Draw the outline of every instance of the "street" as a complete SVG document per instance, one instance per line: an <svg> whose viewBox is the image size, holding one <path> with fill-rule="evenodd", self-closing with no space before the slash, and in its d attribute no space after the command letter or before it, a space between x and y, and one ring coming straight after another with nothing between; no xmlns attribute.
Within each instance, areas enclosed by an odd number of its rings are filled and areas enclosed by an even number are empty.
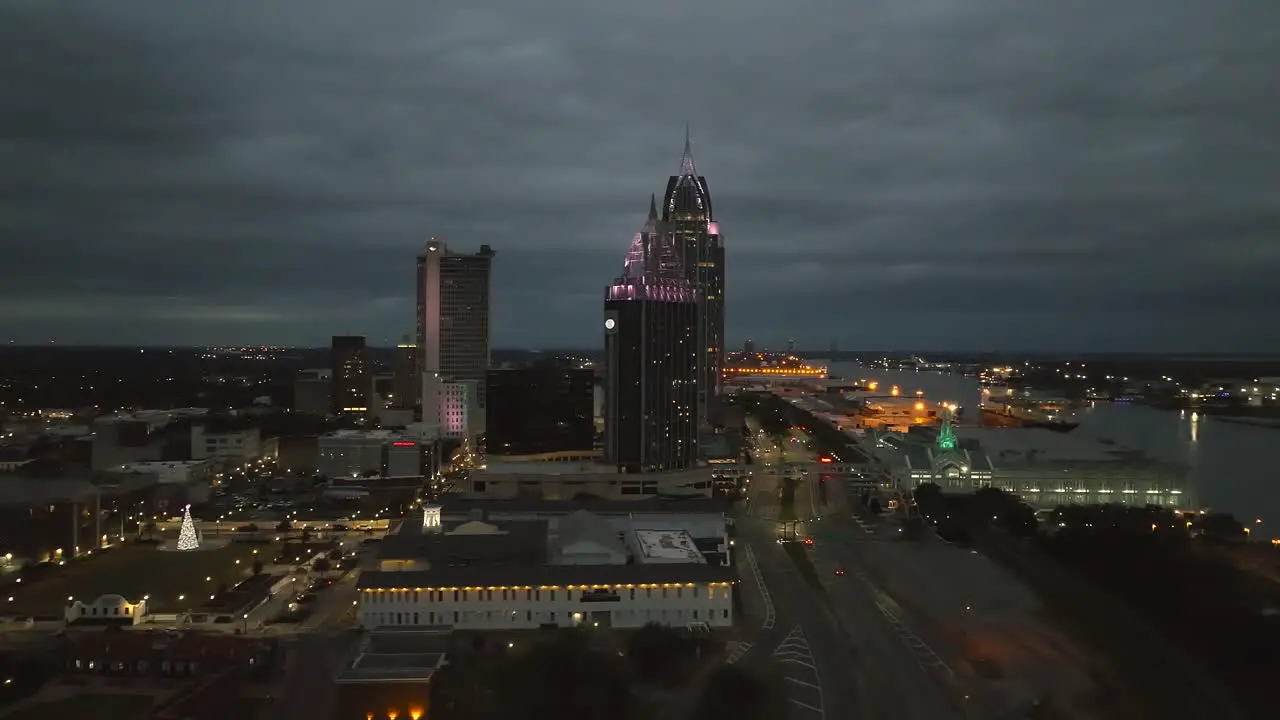
<svg viewBox="0 0 1280 720"><path fill-rule="evenodd" d="M852 567L853 545L819 541L808 551L823 589L812 588L779 542L779 489L785 476L799 477L792 508L798 538L842 534L852 539L871 538L877 530L861 526L848 510L839 476L823 482L812 437L797 429L775 442L748 418L756 444L756 467L747 517L738 520L739 540L749 547L743 585L744 605L760 627L741 663L773 661L786 678L794 718L801 719L840 717L945 719L962 717L962 693L955 692L949 667L911 630L893 602L858 573L836 574L836 568Z"/></svg>

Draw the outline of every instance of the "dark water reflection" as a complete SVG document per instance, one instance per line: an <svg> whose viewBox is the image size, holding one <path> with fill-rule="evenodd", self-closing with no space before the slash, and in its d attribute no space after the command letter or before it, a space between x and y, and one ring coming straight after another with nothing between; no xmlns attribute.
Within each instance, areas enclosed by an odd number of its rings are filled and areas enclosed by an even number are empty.
<svg viewBox="0 0 1280 720"><path fill-rule="evenodd" d="M1138 449L1155 458L1183 463L1188 467L1188 490L1199 504L1231 513L1253 526L1254 538L1280 537L1280 469L1273 459L1280 444L1280 430L1232 423L1189 412L1167 411L1127 404L1093 403L1078 409L1076 418L1081 424L1073 434L1097 438L1109 438L1119 445ZM924 389L927 400L954 402L969 410L966 419L975 417L981 390L975 380L960 375L931 372L873 370L847 363L834 363L831 371L847 379L873 379L880 382L883 391L896 384L905 396Z"/></svg>

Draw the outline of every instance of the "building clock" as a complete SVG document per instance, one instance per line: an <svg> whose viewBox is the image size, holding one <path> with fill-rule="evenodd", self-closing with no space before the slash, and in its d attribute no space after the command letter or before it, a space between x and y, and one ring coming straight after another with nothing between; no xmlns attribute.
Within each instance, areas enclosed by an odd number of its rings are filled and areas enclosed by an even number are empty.
<svg viewBox="0 0 1280 720"><path fill-rule="evenodd" d="M615 329L616 325L616 320L611 317L604 320L604 326L606 330L611 330Z"/></svg>

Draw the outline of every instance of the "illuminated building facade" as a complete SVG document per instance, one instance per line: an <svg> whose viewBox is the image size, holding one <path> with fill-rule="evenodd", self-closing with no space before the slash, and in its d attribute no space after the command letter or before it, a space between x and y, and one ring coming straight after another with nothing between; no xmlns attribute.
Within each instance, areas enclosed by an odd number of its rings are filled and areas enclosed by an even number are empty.
<svg viewBox="0 0 1280 720"><path fill-rule="evenodd" d="M605 460L623 472L644 472L685 469L696 464L699 420L699 361L702 345L698 338L698 290L685 276L678 246L660 222L653 197L646 225L634 238L625 257L623 274L606 289L604 318L606 362L605 403Z"/></svg>
<svg viewBox="0 0 1280 720"><path fill-rule="evenodd" d="M332 410L334 414L355 414L362 415L367 412L370 402L371 384L366 339L361 336L333 336L331 344L331 370L332 390L331 394Z"/></svg>
<svg viewBox="0 0 1280 720"><path fill-rule="evenodd" d="M725 346L725 252L718 225L714 218L711 198L705 177L699 175L693 161L688 128L678 174L669 177L664 197L661 217L665 231L670 233L681 262L684 275L698 291L697 357L699 378L698 387L698 415L702 420L708 417L707 407L710 399L721 393Z"/></svg>
<svg viewBox="0 0 1280 720"><path fill-rule="evenodd" d="M1156 505L1185 510L1194 507L1184 465L1149 458L1134 451L1039 428L954 428L946 418L936 435L918 431L879 435L876 445L893 451L888 460L903 488L912 488L924 482L936 483L945 493L970 493L988 485L1017 495L1033 506L1044 509L1069 504L1115 503L1139 506Z"/></svg>
<svg viewBox="0 0 1280 720"><path fill-rule="evenodd" d="M445 243L433 238L426 245L424 253L417 258L417 354L422 383L423 422L432 423L439 417L439 390L434 387L435 383L471 381L476 385L476 402L480 411L474 420L476 432L483 432L483 410L486 406L485 381L490 362L490 277L494 251L486 244L475 254L451 252Z"/></svg>
<svg viewBox="0 0 1280 720"><path fill-rule="evenodd" d="M700 541L678 521L654 526L645 514L612 519L580 510L546 519L502 522L478 518L456 523L448 520L431 528L404 527L385 538L378 551L379 569L363 571L359 579L358 619L365 630L429 628L494 631L568 627L637 628L650 623L680 627L696 622L711 627L733 626L733 587L738 576L729 564L710 563Z"/></svg>

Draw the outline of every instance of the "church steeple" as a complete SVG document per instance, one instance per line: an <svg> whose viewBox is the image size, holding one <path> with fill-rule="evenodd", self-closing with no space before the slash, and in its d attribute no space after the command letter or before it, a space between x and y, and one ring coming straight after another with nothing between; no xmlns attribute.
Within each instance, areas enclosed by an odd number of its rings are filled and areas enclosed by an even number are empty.
<svg viewBox="0 0 1280 720"><path fill-rule="evenodd" d="M659 220L659 216L656 205L656 195L651 193L651 202L647 222L645 226L645 230L654 230Z"/></svg>
<svg viewBox="0 0 1280 720"><path fill-rule="evenodd" d="M950 451L956 449L956 439L951 419L951 415L949 411L943 417L942 425L939 431L937 439L937 446L940 451Z"/></svg>

